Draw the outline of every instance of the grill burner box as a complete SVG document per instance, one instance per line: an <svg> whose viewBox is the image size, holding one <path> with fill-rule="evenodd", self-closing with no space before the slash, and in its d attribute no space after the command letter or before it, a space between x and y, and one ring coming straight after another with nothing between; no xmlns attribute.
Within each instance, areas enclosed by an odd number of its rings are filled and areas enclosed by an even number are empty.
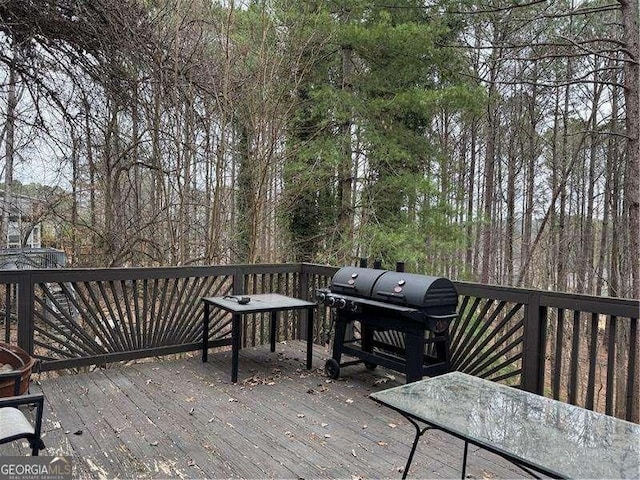
<svg viewBox="0 0 640 480"><path fill-rule="evenodd" d="M366 268L342 267L333 277L329 288L316 290L317 301L334 309L335 329L332 358L326 360L325 371L330 378L338 378L341 367L363 362L367 368L372 369L380 365L406 374L407 383L419 380L423 376L435 376L449 371L449 325L457 316L458 294L452 282L445 278ZM348 327L355 322L360 323L360 338L347 338ZM346 354L359 360L340 363L342 354Z"/></svg>

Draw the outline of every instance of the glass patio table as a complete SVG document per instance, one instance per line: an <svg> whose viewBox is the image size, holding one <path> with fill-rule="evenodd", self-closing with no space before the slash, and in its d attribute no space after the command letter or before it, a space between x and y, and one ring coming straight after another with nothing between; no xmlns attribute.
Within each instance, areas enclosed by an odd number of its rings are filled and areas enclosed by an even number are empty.
<svg viewBox="0 0 640 480"><path fill-rule="evenodd" d="M500 455L531 474L531 470L555 478L640 478L640 425L558 401L458 372L447 374L370 394L372 399L399 412L415 426L416 434L403 476L407 476L419 439L429 429L439 429L465 441L461 478L465 478L468 447L470 443Z"/></svg>

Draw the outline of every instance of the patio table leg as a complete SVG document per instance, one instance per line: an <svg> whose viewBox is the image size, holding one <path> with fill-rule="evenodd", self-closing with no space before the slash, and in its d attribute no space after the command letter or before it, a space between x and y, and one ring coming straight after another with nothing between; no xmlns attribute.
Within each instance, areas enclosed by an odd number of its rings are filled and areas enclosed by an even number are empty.
<svg viewBox="0 0 640 480"><path fill-rule="evenodd" d="M210 308L209 304L205 302L204 304L203 325L203 337L202 363L207 362L208 358L208 348L209 326L209 314Z"/></svg>
<svg viewBox="0 0 640 480"><path fill-rule="evenodd" d="M410 468L411 463L417 447L420 437L428 430L432 429L434 427L428 426L421 428L414 420L410 418L405 416L406 419L413 425L416 430L416 432L410 453L405 466L402 478L404 480L406 479Z"/></svg>
<svg viewBox="0 0 640 480"><path fill-rule="evenodd" d="M307 309L307 336L306 340L307 348L307 360L306 364L307 370L310 370L312 367L313 339L313 315L314 307Z"/></svg>
<svg viewBox="0 0 640 480"><path fill-rule="evenodd" d="M238 376L238 361L240 346L240 330L241 316L236 314L232 315L232 366L231 379L232 383L236 383Z"/></svg>
<svg viewBox="0 0 640 480"><path fill-rule="evenodd" d="M465 479L466 475L467 456L468 454L468 441L465 441L463 459L463 461L461 479Z"/></svg>

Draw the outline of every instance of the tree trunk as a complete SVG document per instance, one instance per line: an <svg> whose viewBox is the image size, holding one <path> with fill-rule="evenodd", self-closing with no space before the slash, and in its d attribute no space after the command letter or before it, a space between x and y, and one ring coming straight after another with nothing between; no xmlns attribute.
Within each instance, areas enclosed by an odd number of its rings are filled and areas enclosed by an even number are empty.
<svg viewBox="0 0 640 480"><path fill-rule="evenodd" d="M11 217L13 212L13 178L15 143L15 128L17 100L16 87L16 72L14 67L15 57L11 62L9 69L9 77L7 97L6 131L5 146L5 171L4 192L2 214L3 223L2 228L2 243L1 247L8 247L10 230Z"/></svg>
<svg viewBox="0 0 640 480"><path fill-rule="evenodd" d="M352 185L353 179L353 163L352 159L353 153L351 133L352 125L350 113L346 113L346 118L340 128L340 140L342 143L342 160L339 167L338 176L339 185L338 196L339 203L338 224L338 231L341 239L339 261L341 263L348 263L351 257L350 252L353 233ZM341 50L342 80L342 84L341 88L346 95L352 91L351 77L352 78L353 62L352 57L353 53L351 47L347 46L343 46Z"/></svg>
<svg viewBox="0 0 640 480"><path fill-rule="evenodd" d="M493 243L493 212L495 188L495 158L496 138L498 125L497 92L496 84L497 66L496 53L492 53L488 98L487 122L486 131L486 142L484 172L484 201L482 235L482 262L480 283L490 283L491 277L490 269L493 265L494 260Z"/></svg>
<svg viewBox="0 0 640 480"><path fill-rule="evenodd" d="M470 157L469 161L467 185L468 194L466 210L467 225L466 226L466 244L465 263L466 269L471 278L474 278L477 272L474 260L474 244L477 245L473 240L474 224L475 215L474 214L474 190L476 186L476 153L477 131L477 118L474 116L471 122L470 143Z"/></svg>
<svg viewBox="0 0 640 480"><path fill-rule="evenodd" d="M630 240L630 254L632 283L631 290L631 298L640 299L640 174L640 145L639 141L640 123L640 54L639 39L640 35L639 4L638 0L620 0L624 30L624 39L628 56L624 60L624 92L626 111L626 126L628 163L625 179L625 199L628 211L628 224Z"/></svg>

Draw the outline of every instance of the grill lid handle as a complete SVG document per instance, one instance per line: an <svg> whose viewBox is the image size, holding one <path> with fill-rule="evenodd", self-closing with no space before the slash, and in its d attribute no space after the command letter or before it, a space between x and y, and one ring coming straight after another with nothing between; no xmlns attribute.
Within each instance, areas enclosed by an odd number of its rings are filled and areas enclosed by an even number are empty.
<svg viewBox="0 0 640 480"><path fill-rule="evenodd" d="M355 285L340 283L332 283L332 286L336 286L338 287L351 289L355 290L356 288L356 286Z"/></svg>
<svg viewBox="0 0 640 480"><path fill-rule="evenodd" d="M383 296L388 297L392 297L401 299L405 299L406 298L404 294L392 292L378 291L377 294Z"/></svg>
<svg viewBox="0 0 640 480"><path fill-rule="evenodd" d="M458 314L456 313L451 313L453 314L438 315L428 314L427 317L428 318L436 320L450 320L457 318Z"/></svg>

